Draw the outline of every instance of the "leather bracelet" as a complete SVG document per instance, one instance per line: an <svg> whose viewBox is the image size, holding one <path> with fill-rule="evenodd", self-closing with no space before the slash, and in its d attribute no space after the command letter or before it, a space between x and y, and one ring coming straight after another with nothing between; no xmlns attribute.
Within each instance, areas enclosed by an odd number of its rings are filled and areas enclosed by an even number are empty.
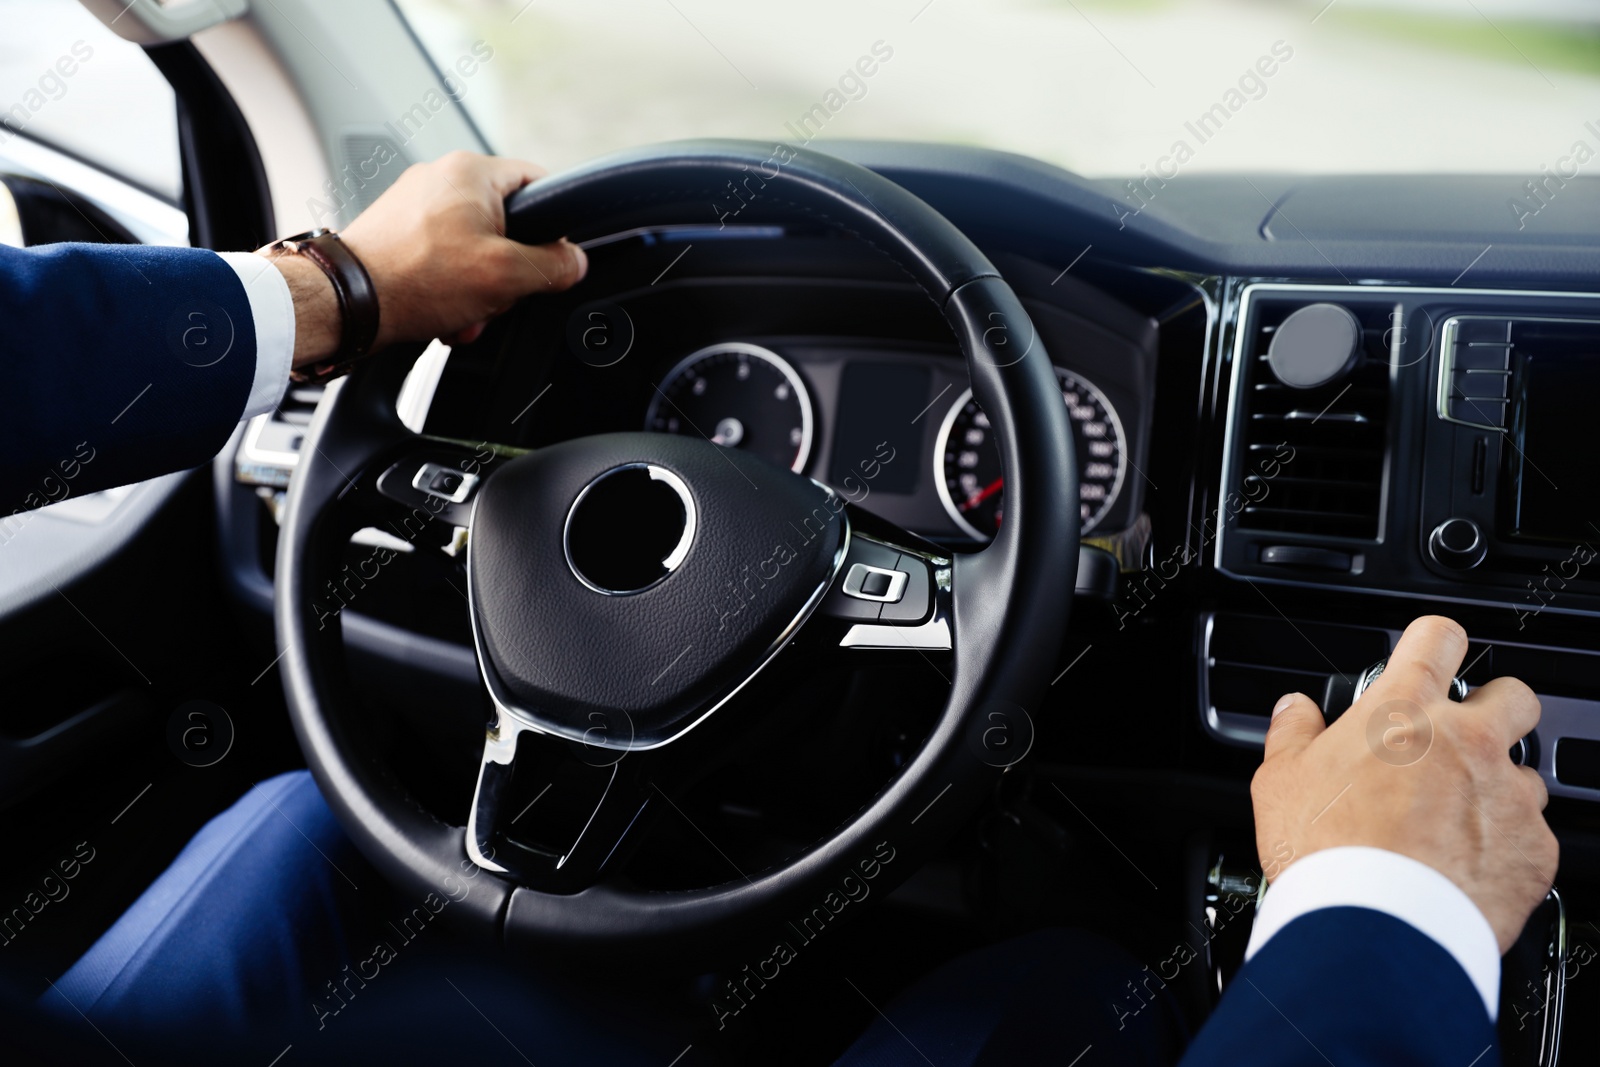
<svg viewBox="0 0 1600 1067"><path fill-rule="evenodd" d="M303 255L314 263L330 280L340 309L341 333L339 346L333 356L304 368L291 371L291 380L297 383L323 383L348 372L354 364L371 355L378 332L380 311L377 293L369 273L335 231L316 229L277 241L269 247L271 252Z"/></svg>

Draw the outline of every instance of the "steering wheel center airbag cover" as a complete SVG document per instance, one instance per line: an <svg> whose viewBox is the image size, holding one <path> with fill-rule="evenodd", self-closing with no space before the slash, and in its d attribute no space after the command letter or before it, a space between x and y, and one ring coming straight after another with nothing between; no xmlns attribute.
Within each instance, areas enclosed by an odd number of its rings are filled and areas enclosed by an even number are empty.
<svg viewBox="0 0 1600 1067"><path fill-rule="evenodd" d="M544 731L583 740L651 747L679 735L750 677L821 599L842 558L847 535L842 501L818 484L760 459L697 439L660 434L626 433L588 437L536 451L509 463L484 484L474 512L468 564L473 625L489 690L502 707ZM596 512L596 494L641 493L641 514L649 510L649 483L665 479L688 495L684 511L695 516L687 538L658 538L646 529L599 529L596 514L626 522L626 500ZM596 562L620 556L623 569L636 568L660 548L672 555L647 582L595 582ZM630 489L630 475L654 472Z"/></svg>

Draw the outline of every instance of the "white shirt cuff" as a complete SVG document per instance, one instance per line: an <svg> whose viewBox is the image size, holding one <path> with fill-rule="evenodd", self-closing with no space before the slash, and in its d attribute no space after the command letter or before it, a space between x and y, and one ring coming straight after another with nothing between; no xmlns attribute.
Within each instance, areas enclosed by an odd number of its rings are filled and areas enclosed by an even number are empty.
<svg viewBox="0 0 1600 1067"><path fill-rule="evenodd" d="M295 334L295 319L293 301L287 282L270 260L253 253L223 252L217 254L237 275L245 289L254 323L256 340L256 364L252 389L241 420L275 410L287 390L292 363Z"/></svg>
<svg viewBox="0 0 1600 1067"><path fill-rule="evenodd" d="M1317 851L1289 865L1266 893L1255 920L1245 958L1249 961L1275 934L1296 919L1318 909L1343 906L1367 908L1393 916L1436 941L1459 963L1482 997L1491 1022L1497 1019L1501 965L1497 941L1489 922L1467 894L1440 872L1414 859L1387 850L1362 846L1344 846Z"/></svg>

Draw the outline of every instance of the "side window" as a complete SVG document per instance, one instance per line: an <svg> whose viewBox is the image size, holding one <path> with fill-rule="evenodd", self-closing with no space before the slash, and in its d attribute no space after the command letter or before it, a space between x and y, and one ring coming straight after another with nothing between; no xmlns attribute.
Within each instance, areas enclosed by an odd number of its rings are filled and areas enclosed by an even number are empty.
<svg viewBox="0 0 1600 1067"><path fill-rule="evenodd" d="M172 202L181 200L182 188L174 97L171 88L141 49L112 32L74 0L0 0L0 121L0 162L13 156L17 139L37 140L78 157Z"/></svg>

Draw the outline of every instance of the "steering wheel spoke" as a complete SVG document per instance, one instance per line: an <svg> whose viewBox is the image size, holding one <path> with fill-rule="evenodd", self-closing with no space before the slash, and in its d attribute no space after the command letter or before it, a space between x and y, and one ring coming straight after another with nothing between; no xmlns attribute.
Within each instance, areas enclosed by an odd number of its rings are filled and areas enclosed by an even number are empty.
<svg viewBox="0 0 1600 1067"><path fill-rule="evenodd" d="M839 651L853 658L870 651L948 654L954 648L952 558L937 547L852 505L846 509L851 531L847 555L799 643L817 654Z"/></svg>
<svg viewBox="0 0 1600 1067"><path fill-rule="evenodd" d="M672 764L656 751L632 748L626 714L591 712L594 723L587 742L557 737L542 731L502 707L487 732L482 764L467 829L467 855L483 869L514 875L521 884L556 894L580 891L618 869L654 819L661 795L661 781L670 777Z"/></svg>
<svg viewBox="0 0 1600 1067"><path fill-rule="evenodd" d="M477 444L415 434L372 464L369 471L370 485L363 486L363 501L373 512L395 521L410 521L414 526L436 520L452 526L468 527L478 488L498 464L522 452L486 443Z"/></svg>
<svg viewBox="0 0 1600 1067"><path fill-rule="evenodd" d="M455 557L464 550L473 504L483 482L498 466L522 452L486 443L476 444L402 432L386 443L374 447L355 462L337 468L342 483L330 506L330 524L352 535L363 529L378 534L378 547L440 549Z"/></svg>

